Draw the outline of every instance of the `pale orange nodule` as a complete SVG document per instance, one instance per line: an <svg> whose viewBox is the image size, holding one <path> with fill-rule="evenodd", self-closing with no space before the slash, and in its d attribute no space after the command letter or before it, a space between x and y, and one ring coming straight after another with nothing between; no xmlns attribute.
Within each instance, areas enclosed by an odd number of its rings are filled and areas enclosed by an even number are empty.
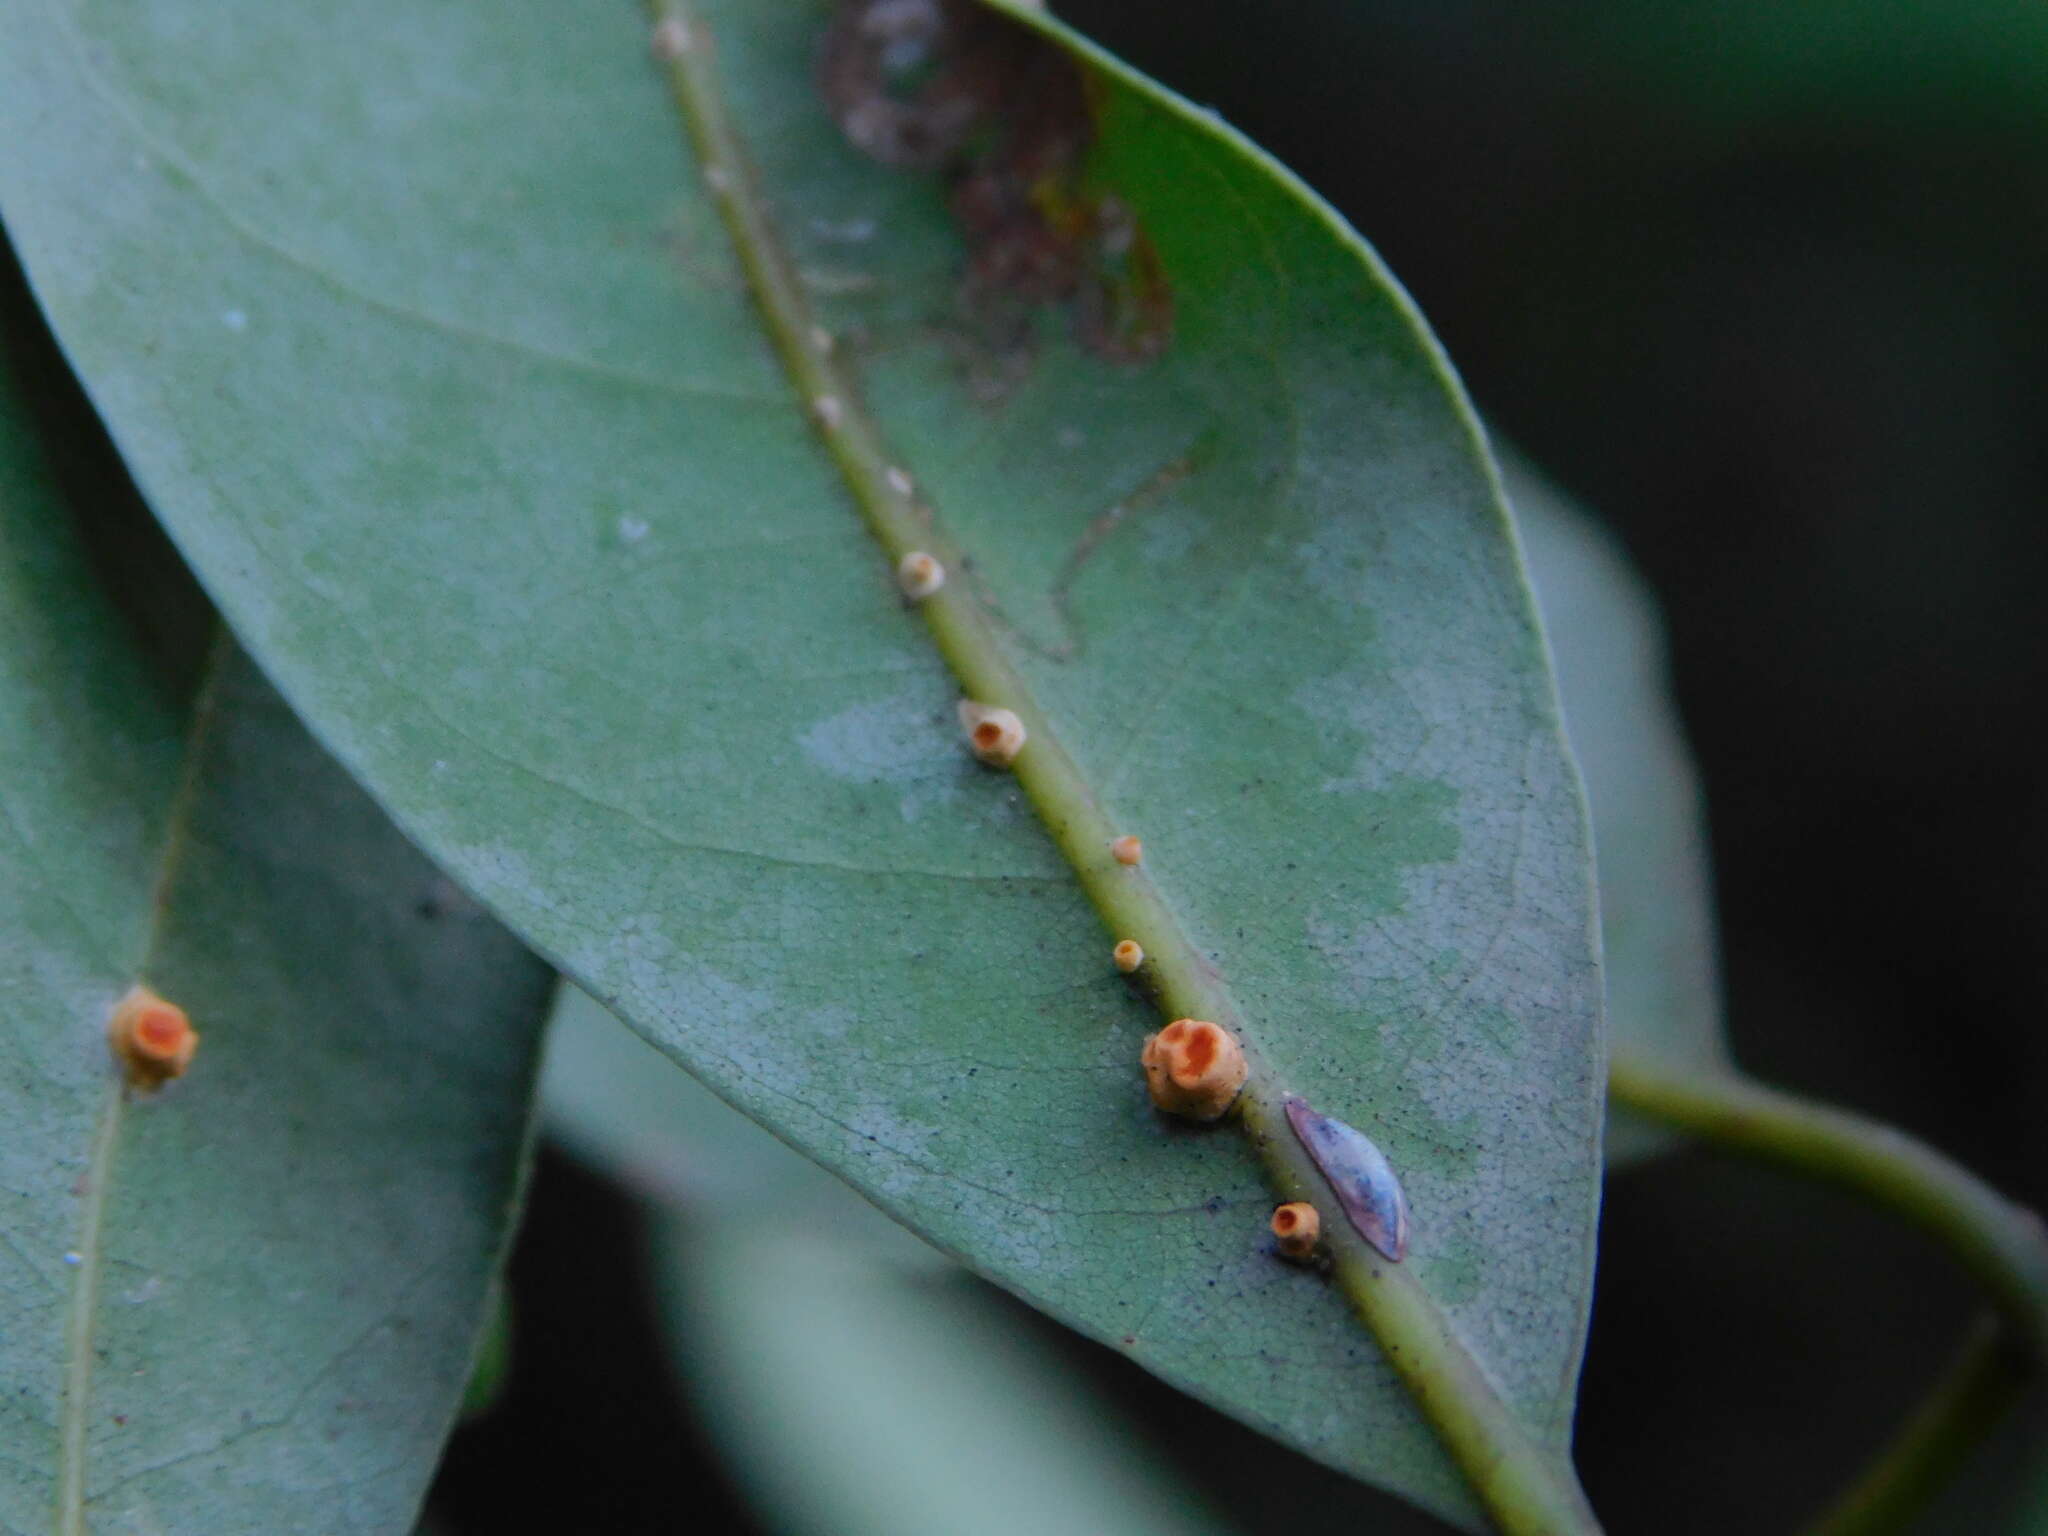
<svg viewBox="0 0 2048 1536"><path fill-rule="evenodd" d="M1145 953L1143 949L1135 940L1125 939L1117 943L1112 952L1113 961L1118 970L1127 974L1135 971L1144 963Z"/></svg>
<svg viewBox="0 0 2048 1536"><path fill-rule="evenodd" d="M1007 767L1013 763L1026 741L1026 731L1019 717L1010 710L981 704L972 700L962 700L959 706L959 716L971 749L978 760L990 766Z"/></svg>
<svg viewBox="0 0 2048 1536"><path fill-rule="evenodd" d="M1140 1059L1154 1105L1165 1112L1201 1121L1215 1121L1230 1109L1248 1077L1248 1065L1241 1046L1230 1032L1209 1021L1181 1018L1146 1040Z"/></svg>
<svg viewBox="0 0 2048 1536"><path fill-rule="evenodd" d="M1279 1252L1286 1258L1298 1261L1306 1259L1313 1254L1320 1237L1320 1219L1315 1207L1305 1202L1291 1202L1277 1207L1271 1217L1271 1227Z"/></svg>
<svg viewBox="0 0 2048 1536"><path fill-rule="evenodd" d="M675 60L690 49L691 40L688 26L681 18L669 17L659 22L652 31L651 48L656 58L665 61Z"/></svg>
<svg viewBox="0 0 2048 1536"><path fill-rule="evenodd" d="M192 1061L200 1039L183 1010L139 983L118 1002L108 1022L109 1046L132 1086L151 1091L171 1079L183 1075Z"/></svg>
<svg viewBox="0 0 2048 1536"><path fill-rule="evenodd" d="M1116 839L1111 846L1111 856L1120 864L1127 866L1137 866L1142 861L1142 842L1137 836L1125 835Z"/></svg>
<svg viewBox="0 0 2048 1536"><path fill-rule="evenodd" d="M923 599L936 592L944 585L946 574L942 563L929 553L922 551L911 551L904 555L898 565L897 572L899 587L905 597L914 601Z"/></svg>

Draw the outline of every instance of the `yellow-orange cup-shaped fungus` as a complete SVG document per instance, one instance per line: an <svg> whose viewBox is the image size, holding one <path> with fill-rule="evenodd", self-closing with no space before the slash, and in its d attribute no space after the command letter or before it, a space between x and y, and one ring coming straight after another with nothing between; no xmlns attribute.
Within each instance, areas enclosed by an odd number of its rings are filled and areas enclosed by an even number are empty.
<svg viewBox="0 0 2048 1536"><path fill-rule="evenodd" d="M150 1091L183 1074L190 1065L200 1040L184 1011L139 983L118 1002L107 1024L110 1048L133 1086Z"/></svg>
<svg viewBox="0 0 2048 1536"><path fill-rule="evenodd" d="M1283 1257L1298 1262L1307 1260L1314 1252L1320 1237L1320 1219L1315 1207L1305 1202L1292 1202L1276 1207L1271 1218L1271 1227L1278 1250Z"/></svg>
<svg viewBox="0 0 2048 1536"><path fill-rule="evenodd" d="M1128 974L1136 971L1144 962L1145 954L1141 945L1130 939L1123 939L1116 944L1112 952L1113 963L1119 971Z"/></svg>
<svg viewBox="0 0 2048 1536"><path fill-rule="evenodd" d="M992 767L1008 767L1013 763L1026 741L1025 729L1017 714L1007 709L989 706L972 700L962 700L957 711L970 748L979 761Z"/></svg>
<svg viewBox="0 0 2048 1536"><path fill-rule="evenodd" d="M1146 1040L1141 1059L1152 1100L1161 1111L1200 1121L1215 1121L1228 1111L1248 1077L1248 1066L1241 1046L1231 1033L1208 1020L1180 1019Z"/></svg>
<svg viewBox="0 0 2048 1536"><path fill-rule="evenodd" d="M1142 859L1142 841L1134 835L1125 835L1116 839L1111 845L1111 855L1117 863L1127 866L1138 866Z"/></svg>

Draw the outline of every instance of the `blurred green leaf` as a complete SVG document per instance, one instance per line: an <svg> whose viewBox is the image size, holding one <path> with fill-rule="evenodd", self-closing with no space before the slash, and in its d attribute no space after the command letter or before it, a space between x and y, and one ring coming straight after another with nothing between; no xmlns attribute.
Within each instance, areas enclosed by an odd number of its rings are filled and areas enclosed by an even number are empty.
<svg viewBox="0 0 2048 1536"><path fill-rule="evenodd" d="M411 850L238 656L221 664L195 721L188 691L166 683L136 639L151 623L111 605L73 523L103 510L67 495L59 464L81 441L53 441L48 397L61 373L25 374L19 295L0 295L8 322L0 392L0 974L11 1047L0 1063L0 1446L0 1529L22 1533L402 1531L410 1525L460 1398L488 1285L508 1237L525 1151L546 973ZM105 1039L110 1010L139 976L188 1010L203 1039L189 1074L152 1098L122 1091Z"/></svg>
<svg viewBox="0 0 2048 1536"><path fill-rule="evenodd" d="M1657 105L1665 125L1690 118L1721 138L1758 128L1785 138L1806 129L1861 139L1877 134L1924 141L1988 122L2048 135L2048 10L2031 0L1807 0L1793 6L1673 5L1661 0L1601 0L1565 6L1549 18L1552 36L1592 74Z"/></svg>
<svg viewBox="0 0 2048 1536"><path fill-rule="evenodd" d="M669 1319L684 1362L683 1376L738 1476L781 1536L1033 1536L1069 1532L1100 1536L1218 1536L1223 1528L1124 1421L1093 1400L994 1298L962 1274L908 1271L837 1242L739 1213L737 1220L668 1220L660 1246Z"/></svg>
<svg viewBox="0 0 2048 1536"><path fill-rule="evenodd" d="M742 1480L779 1531L837 1536L1082 1531L1101 1536L1214 1531L1192 1497L1147 1455L1141 1433L1097 1402L1089 1384L1020 1336L1016 1317L962 1271L835 1178L720 1101L575 988L565 986L550 1025L542 1092L547 1127L567 1148L655 1201L666 1317L683 1359L683 1380Z"/></svg>
<svg viewBox="0 0 2048 1536"><path fill-rule="evenodd" d="M1712 888L1701 791L1669 690L1661 623L1652 597L1609 535L1526 465L1504 456L1504 477L1551 651L1567 733L1585 785L1592 820L1601 908L1607 1012L1614 1048L1701 1072L1730 1070L1721 1012ZM1615 1109L1607 1125L1607 1152L1611 1166L1648 1156L1677 1138L1623 1109Z"/></svg>
<svg viewBox="0 0 2048 1536"><path fill-rule="evenodd" d="M539 0L482 8L144 0L116 15L9 2L0 74L0 198L57 328L147 493L245 640L327 741L449 870L675 1059L955 1255L1180 1385L1334 1464L1467 1520L1473 1506L1432 1433L1335 1294L1266 1253L1267 1187L1241 1139L1168 1127L1147 1106L1134 1061L1151 1016L1106 965L1109 939L1012 785L965 760L950 720L955 689L893 585L759 331L638 25L623 7L571 24ZM1007 618L1018 662L1107 800L1146 839L1164 889L1250 1009L1265 1056L1321 1108L1367 1128L1400 1170L1416 1215L1410 1263L1543 1442L1565 1444L1589 1299L1601 1100L1587 846L1527 595L1471 416L1413 310L1353 234L1279 169L1209 117L1085 49L1096 131L1081 197L1109 187L1143 233L1083 253L1171 291L1173 344L1145 367L1090 350L1090 315L964 314L951 302L963 256L937 180L883 170L848 150L812 92L823 5L721 3L707 13L774 212L874 409Z"/></svg>

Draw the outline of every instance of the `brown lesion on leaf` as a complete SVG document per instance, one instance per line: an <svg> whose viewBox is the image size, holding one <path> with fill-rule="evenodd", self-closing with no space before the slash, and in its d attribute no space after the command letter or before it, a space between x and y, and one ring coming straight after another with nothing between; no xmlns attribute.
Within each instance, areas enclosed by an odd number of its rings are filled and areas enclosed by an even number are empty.
<svg viewBox="0 0 2048 1536"><path fill-rule="evenodd" d="M1091 518L1063 559L1045 594L1058 630L1050 640L1033 635L1006 610L993 591L970 569L977 597L1001 625L1031 652L1053 662L1070 662L1082 654L1087 640L1084 626L1073 608L1073 591L1084 570L1112 534L1168 499L1171 493L1202 468L1218 440L1214 427L1204 431L1184 452L1158 466L1136 486Z"/></svg>
<svg viewBox="0 0 2048 1536"><path fill-rule="evenodd" d="M969 385L984 399L999 399L1030 370L1037 315L1047 307L1064 308L1080 344L1099 358L1121 363L1141 363L1163 352L1172 334L1173 295L1156 250L1127 204L1092 178L1087 165L1098 113L1090 80L1065 51L974 0L841 0L822 49L818 80L823 97L848 141L883 164L940 174L967 251L958 297L967 325Z"/></svg>
<svg viewBox="0 0 2048 1536"><path fill-rule="evenodd" d="M1081 625L1071 606L1072 590L1088 562L1111 535L1128 520L1152 508L1196 471L1215 434L1205 433L1188 451L1163 464L1136 487L1093 518L1071 548L1048 594L1064 636L1052 651L1053 659L1069 660L1080 651L1084 638Z"/></svg>

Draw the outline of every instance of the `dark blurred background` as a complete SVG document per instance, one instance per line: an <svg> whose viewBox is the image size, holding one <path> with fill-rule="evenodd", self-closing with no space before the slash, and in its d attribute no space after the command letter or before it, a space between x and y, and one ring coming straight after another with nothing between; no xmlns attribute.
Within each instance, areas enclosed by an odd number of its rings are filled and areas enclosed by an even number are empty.
<svg viewBox="0 0 2048 1536"><path fill-rule="evenodd" d="M1733 1047L1754 1074L1896 1120L2031 1204L2048 1205L2048 1047L2043 1035L2048 793L2035 733L2048 657L2040 611L2048 565L2048 5L1981 0L1804 0L1796 7L1588 0L1534 7L1489 0L1182 1L1171 8L1066 0L1068 19L1273 149L1352 218L1421 303L1490 422L1614 528L1661 598L1671 631L1675 687L1709 794ZM1821 1504L1927 1386L1972 1314L1971 1291L1930 1247L1844 1198L1721 1156L1693 1150L1612 1180L1578 1442L1587 1487L1614 1532L1786 1531ZM547 1158L517 1264L518 1364L501 1407L457 1436L433 1505L447 1532L755 1530L670 1381L632 1205L561 1158ZM1021 1320L1102 1380L1249 1532L1440 1529L1273 1450L1045 1324Z"/></svg>

